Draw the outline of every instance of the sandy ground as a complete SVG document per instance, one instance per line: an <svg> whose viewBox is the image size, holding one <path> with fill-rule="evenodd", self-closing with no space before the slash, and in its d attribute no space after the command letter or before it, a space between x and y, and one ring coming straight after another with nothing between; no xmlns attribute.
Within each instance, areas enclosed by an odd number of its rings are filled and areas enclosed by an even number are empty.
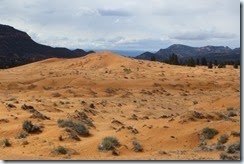
<svg viewBox="0 0 244 164"><path fill-rule="evenodd" d="M199 146L202 142L200 135L202 129L208 127L216 129L219 133L212 139L205 140L205 148L210 148L216 145L221 135L228 134L228 142L222 145L227 146L240 141L240 137L231 135L231 131L240 132L240 69L234 69L231 65L223 69L214 68L210 69L200 66L194 68L168 65L163 63L131 59L107 52L102 52L75 59L51 59L27 65L0 71L0 140L7 138L12 145L8 147L2 145L0 149L0 160L79 160L158 160L220 160L220 154L225 150L205 149ZM79 136L80 141L76 141L70 137L64 128L58 127L57 119L75 119L77 112L84 112L95 127L88 127L91 135L87 137ZM112 155L111 151L105 152L98 151L98 147L105 136L114 136L119 140L120 146L116 148L119 152L118 156ZM16 139L17 135L23 132L22 126L23 120L30 120L34 123L42 126L42 133L30 134L25 139ZM33 118L31 113L20 108L23 104L30 105L51 119L45 120L38 118ZM63 146L69 150L69 154L61 155L52 152L58 146ZM138 141L143 148L143 152L134 152L132 141ZM227 108L232 108L237 115L229 118ZM25 140L30 144L24 145ZM10 103L16 107L9 107ZM58 140L61 135L63 140Z"/></svg>

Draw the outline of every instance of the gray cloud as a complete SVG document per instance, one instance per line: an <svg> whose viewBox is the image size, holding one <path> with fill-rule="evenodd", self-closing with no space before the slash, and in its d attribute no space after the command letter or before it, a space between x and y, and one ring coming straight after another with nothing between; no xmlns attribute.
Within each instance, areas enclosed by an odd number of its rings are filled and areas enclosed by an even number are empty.
<svg viewBox="0 0 244 164"><path fill-rule="evenodd" d="M215 31L189 31L185 32L177 33L170 37L173 39L182 40L201 40L218 39L232 39L237 36L233 35L235 34L230 33L226 33Z"/></svg>
<svg viewBox="0 0 244 164"><path fill-rule="evenodd" d="M102 16L131 16L131 14L127 11L120 9L98 9L98 13Z"/></svg>
<svg viewBox="0 0 244 164"><path fill-rule="evenodd" d="M122 37L115 37L117 38L104 39L102 38L94 40L90 40L91 44L97 48L98 49L114 49L127 50L125 49L134 50L157 50L163 47L166 47L171 45L173 43L169 40L164 40L152 38L138 39L130 39ZM89 48L91 48L90 46Z"/></svg>
<svg viewBox="0 0 244 164"><path fill-rule="evenodd" d="M132 49L151 50L157 50L163 47L167 47L171 45L173 43L169 40L164 40L149 38L144 38L146 39L129 40L122 40L118 42L117 43L116 47L119 47L121 49L127 49L125 48Z"/></svg>
<svg viewBox="0 0 244 164"><path fill-rule="evenodd" d="M35 41L53 46L59 46L73 48L91 48L136 49L151 49L153 50L166 47L173 43L188 44L192 46L217 45L231 46L232 48L240 46L240 2L231 0L149 0L116 0L91 0L93 1L74 0L70 1L66 0L1 0L0 11L0 23L10 25L16 28L27 32Z"/></svg>

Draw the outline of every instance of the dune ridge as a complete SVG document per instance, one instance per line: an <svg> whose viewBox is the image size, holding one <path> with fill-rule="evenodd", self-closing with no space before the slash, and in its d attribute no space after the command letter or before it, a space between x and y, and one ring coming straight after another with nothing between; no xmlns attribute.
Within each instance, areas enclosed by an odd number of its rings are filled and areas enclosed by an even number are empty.
<svg viewBox="0 0 244 164"><path fill-rule="evenodd" d="M228 134L228 141L223 146L240 142L240 137L231 135L231 131L240 132L240 69L235 69L230 66L223 69L211 69L201 66L193 67L174 66L163 63L133 59L106 52L93 53L83 57L70 59L60 59L54 58L0 71L0 125L0 139L8 138L12 146L1 148L0 159L6 160L53 160L66 159L75 160L79 159L90 160L197 160L218 160L224 151L216 149L215 147L221 135ZM80 141L73 140L64 128L60 128L56 122L60 119L72 119L80 117L79 112L83 113L82 118L86 117L94 126L88 127L91 136L87 137L79 136ZM121 144L117 149L119 155L115 156L110 152L99 152L98 147L105 136L115 136ZM16 135L22 132L22 124L23 120L30 120L34 123L43 126L41 134L30 134L24 139L15 139ZM206 145L198 146L204 143L200 136L201 130L206 127L215 128L219 133L211 139L204 141ZM48 116L51 120L45 120L33 117L31 113L21 108L23 104L31 105L44 115ZM60 145L66 147L74 152L63 155L54 154L51 150ZM132 141L138 141L143 147L143 152L134 152ZM229 117L230 107L236 115ZM26 145L22 145L25 140L30 143ZM63 140L58 140L61 135Z"/></svg>

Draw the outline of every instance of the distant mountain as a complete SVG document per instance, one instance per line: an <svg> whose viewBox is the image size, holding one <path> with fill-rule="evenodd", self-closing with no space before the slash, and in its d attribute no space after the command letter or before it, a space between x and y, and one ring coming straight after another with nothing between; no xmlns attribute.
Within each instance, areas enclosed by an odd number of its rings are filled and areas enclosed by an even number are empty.
<svg viewBox="0 0 244 164"><path fill-rule="evenodd" d="M227 60L227 61L231 60L236 61L236 60L240 60L240 48L232 49L228 47L220 46L214 46L196 47L192 47L185 45L179 44L175 44L165 49L161 49L155 53L147 52L146 52L134 58L139 59L150 60L152 56L156 56L156 60L160 61L169 59L169 56L174 53L175 54L182 60L187 59L192 56L194 59L199 58L199 59L203 57L207 58L209 60L216 60L223 61Z"/></svg>
<svg viewBox="0 0 244 164"><path fill-rule="evenodd" d="M31 39L31 37L26 33L16 29L10 26L0 24L0 68L8 68L25 64L45 59L54 57L61 58L71 58L84 56L91 52L87 52L81 49L77 49L73 51L70 50L66 48L55 48L37 43Z"/></svg>
<svg viewBox="0 0 244 164"><path fill-rule="evenodd" d="M140 59L149 60L152 58L150 57L156 56L157 56L157 55L151 52L147 52L149 51L145 52L140 55L135 57L136 59Z"/></svg>

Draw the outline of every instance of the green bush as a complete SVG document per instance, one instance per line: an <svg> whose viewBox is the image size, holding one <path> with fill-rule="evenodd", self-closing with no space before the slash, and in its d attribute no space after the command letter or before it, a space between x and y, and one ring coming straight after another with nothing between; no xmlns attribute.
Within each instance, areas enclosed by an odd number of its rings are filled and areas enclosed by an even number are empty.
<svg viewBox="0 0 244 164"><path fill-rule="evenodd" d="M42 132L41 131L41 130L40 126L36 125L33 125L31 121L27 120L25 120L22 125L23 130L27 132L28 133Z"/></svg>
<svg viewBox="0 0 244 164"><path fill-rule="evenodd" d="M24 132L22 132L15 137L16 139L20 139L25 138L29 135L28 134L25 130Z"/></svg>
<svg viewBox="0 0 244 164"><path fill-rule="evenodd" d="M94 109L95 107L96 106L92 103L89 105L91 106L89 107Z"/></svg>
<svg viewBox="0 0 244 164"><path fill-rule="evenodd" d="M226 147L227 146L222 145L224 144L217 143L216 148L218 150L224 151Z"/></svg>
<svg viewBox="0 0 244 164"><path fill-rule="evenodd" d="M57 122L59 127L63 127L61 128L68 127L72 127L73 126L73 122L69 120L65 120L59 119Z"/></svg>
<svg viewBox="0 0 244 164"><path fill-rule="evenodd" d="M7 147L11 146L11 145L8 139L6 139L6 138L2 140L1 143L3 146Z"/></svg>
<svg viewBox="0 0 244 164"><path fill-rule="evenodd" d="M69 136L73 139L77 140L75 141L80 141L80 139L76 132L72 129L70 128L66 128L67 129L65 129L67 133L68 131Z"/></svg>
<svg viewBox="0 0 244 164"><path fill-rule="evenodd" d="M84 136L88 136L90 135L89 131L85 125L83 123L79 122L77 123L70 120L63 120L59 119L58 122L59 127L68 127L72 129L78 133L79 135Z"/></svg>
<svg viewBox="0 0 244 164"><path fill-rule="evenodd" d="M217 130L212 128L207 127L203 129L202 128L202 133L205 139L212 139L216 134L217 136L218 132Z"/></svg>
<svg viewBox="0 0 244 164"><path fill-rule="evenodd" d="M226 152L232 154L236 152L236 151L240 151L240 144L241 143L237 144L228 145Z"/></svg>
<svg viewBox="0 0 244 164"><path fill-rule="evenodd" d="M240 132L232 131L231 130L231 135L233 135L235 137L239 137L240 136Z"/></svg>
<svg viewBox="0 0 244 164"><path fill-rule="evenodd" d="M133 150L136 152L142 152L143 150L143 149L139 142L135 141L133 141L132 145L133 143Z"/></svg>
<svg viewBox="0 0 244 164"><path fill-rule="evenodd" d="M228 116L228 117L232 117L237 116L236 112L232 111L229 111Z"/></svg>
<svg viewBox="0 0 244 164"><path fill-rule="evenodd" d="M233 111L235 109L233 107L229 107L225 110L229 111Z"/></svg>
<svg viewBox="0 0 244 164"><path fill-rule="evenodd" d="M237 160L240 158L238 156L234 156L226 154L227 153L222 152L220 155L220 160Z"/></svg>
<svg viewBox="0 0 244 164"><path fill-rule="evenodd" d="M99 146L98 149L101 150L105 151L114 150L116 146L117 148L120 144L117 138L113 137L108 136L110 137L105 137L102 142Z"/></svg>
<svg viewBox="0 0 244 164"><path fill-rule="evenodd" d="M221 135L219 139L218 140L218 144L225 144L228 140L228 135L224 134L226 135Z"/></svg>
<svg viewBox="0 0 244 164"><path fill-rule="evenodd" d="M226 68L226 65L222 63L218 65L218 68Z"/></svg>
<svg viewBox="0 0 244 164"><path fill-rule="evenodd" d="M64 155L68 153L68 149L62 146L59 146L55 148L52 152L55 154L64 154Z"/></svg>
<svg viewBox="0 0 244 164"><path fill-rule="evenodd" d="M198 101L194 100L193 103L194 105L198 104Z"/></svg>
<svg viewBox="0 0 244 164"><path fill-rule="evenodd" d="M63 138L61 134L58 138L60 140L58 141L63 141Z"/></svg>
<svg viewBox="0 0 244 164"><path fill-rule="evenodd" d="M131 69L127 68L122 69L124 70L124 72L128 74L132 72Z"/></svg>

